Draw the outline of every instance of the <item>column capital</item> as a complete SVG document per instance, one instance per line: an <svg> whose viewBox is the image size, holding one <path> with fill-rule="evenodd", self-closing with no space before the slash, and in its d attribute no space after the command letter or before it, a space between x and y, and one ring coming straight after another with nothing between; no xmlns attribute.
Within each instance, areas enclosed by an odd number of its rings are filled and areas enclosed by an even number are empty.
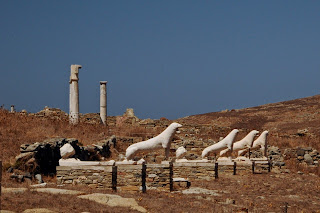
<svg viewBox="0 0 320 213"><path fill-rule="evenodd" d="M107 81L100 81L100 85L103 84L107 84Z"/></svg>

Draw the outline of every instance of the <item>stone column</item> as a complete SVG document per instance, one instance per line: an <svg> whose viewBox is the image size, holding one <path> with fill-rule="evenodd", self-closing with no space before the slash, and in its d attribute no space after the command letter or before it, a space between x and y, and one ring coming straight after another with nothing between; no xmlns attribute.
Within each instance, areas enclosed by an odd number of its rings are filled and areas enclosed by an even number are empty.
<svg viewBox="0 0 320 213"><path fill-rule="evenodd" d="M100 81L100 116L102 121L104 125L107 125L107 94L106 87L107 81Z"/></svg>
<svg viewBox="0 0 320 213"><path fill-rule="evenodd" d="M70 83L70 87L69 106L69 120L71 124L77 124L79 121L79 90L78 83L79 77L78 79L79 70L83 67L80 65L71 65L71 71L69 85Z"/></svg>
<svg viewBox="0 0 320 213"><path fill-rule="evenodd" d="M14 105L11 105L11 109L10 112L13 113L15 112Z"/></svg>

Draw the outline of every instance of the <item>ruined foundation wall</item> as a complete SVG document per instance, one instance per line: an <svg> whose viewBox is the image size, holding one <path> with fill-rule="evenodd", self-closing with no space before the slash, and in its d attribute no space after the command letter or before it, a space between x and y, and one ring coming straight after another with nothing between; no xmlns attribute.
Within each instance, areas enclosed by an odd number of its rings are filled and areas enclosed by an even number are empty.
<svg viewBox="0 0 320 213"><path fill-rule="evenodd" d="M101 188L99 187L107 188L111 188L112 186L112 166L58 166L57 169L57 184L70 185L68 184L77 185L77 184L84 185L88 185L94 187Z"/></svg>
<svg viewBox="0 0 320 213"><path fill-rule="evenodd" d="M112 166L57 166L57 184L71 185L82 184L88 185L94 187L112 188L112 178L116 178L116 186L126 188L133 191L139 191L142 189L143 181L145 179L145 186L150 187L161 188L167 190L171 190L173 186L174 178L184 178L190 181L199 180L204 180L208 181L216 179L215 167L215 163L210 162L206 163L192 162L178 162L171 164L156 164L136 165L130 165L122 164L113 166L117 168L112 172ZM219 176L230 175L234 174L234 164L219 163L218 168L218 172ZM236 168L236 174L245 174L252 173L252 164L237 163ZM262 172L268 170L268 164L264 163L260 163L256 162L255 172Z"/></svg>
<svg viewBox="0 0 320 213"><path fill-rule="evenodd" d="M213 163L174 163L173 166L173 177L176 178L180 177L182 178L186 178L190 180L207 180L214 179L215 173L215 164Z"/></svg>
<svg viewBox="0 0 320 213"><path fill-rule="evenodd" d="M170 173L170 165L168 164L148 164L146 168L146 183L147 187L153 187L162 188L170 190L170 184L172 181L172 176Z"/></svg>

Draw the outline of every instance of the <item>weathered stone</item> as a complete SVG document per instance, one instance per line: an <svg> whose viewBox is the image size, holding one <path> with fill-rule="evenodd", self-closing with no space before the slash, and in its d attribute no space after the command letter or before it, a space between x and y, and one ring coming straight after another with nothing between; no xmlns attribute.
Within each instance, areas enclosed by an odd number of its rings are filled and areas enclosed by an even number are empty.
<svg viewBox="0 0 320 213"><path fill-rule="evenodd" d="M27 153L22 153L15 157L15 160L18 161L23 161L25 162L34 156L34 153L32 152L25 152Z"/></svg>
<svg viewBox="0 0 320 213"><path fill-rule="evenodd" d="M42 177L41 174L37 174L36 173L35 178L38 182L39 184L43 183Z"/></svg>
<svg viewBox="0 0 320 213"><path fill-rule="evenodd" d="M304 156L305 152L305 150L301 148L298 148L297 151L297 156Z"/></svg>
<svg viewBox="0 0 320 213"><path fill-rule="evenodd" d="M47 193L54 194L60 194L75 195L79 195L84 194L84 192L73 190L60 189L54 188L38 188L36 189L32 189L32 191Z"/></svg>
<svg viewBox="0 0 320 213"><path fill-rule="evenodd" d="M91 200L101 204L107 205L113 207L127 207L133 210L135 210L141 212L146 212L148 211L144 208L138 205L134 198L126 198L120 197L122 196L108 194L94 193L95 194L84 195L78 196L79 198Z"/></svg>
<svg viewBox="0 0 320 213"><path fill-rule="evenodd" d="M307 147L303 148L306 152L311 152L312 151L312 147Z"/></svg>
<svg viewBox="0 0 320 213"><path fill-rule="evenodd" d="M225 202L225 204L235 204L235 200L230 198L227 198Z"/></svg>
<svg viewBox="0 0 320 213"><path fill-rule="evenodd" d="M311 156L309 155L311 154L305 154L304 157L304 161L309 165L313 164L313 160Z"/></svg>
<svg viewBox="0 0 320 213"><path fill-rule="evenodd" d="M313 150L309 153L311 157L315 157L320 154L319 153L318 151L314 149L315 150Z"/></svg>
<svg viewBox="0 0 320 213"><path fill-rule="evenodd" d="M304 160L304 156L299 156L296 158L300 161Z"/></svg>
<svg viewBox="0 0 320 213"><path fill-rule="evenodd" d="M75 154L75 150L71 145L67 143L68 144L63 145L60 149L60 154L63 159L69 158L70 157L74 155Z"/></svg>
<svg viewBox="0 0 320 213"><path fill-rule="evenodd" d="M183 194L206 194L216 196L222 196L216 192L218 191L216 190L210 190L198 187L189 187L191 188L182 191Z"/></svg>

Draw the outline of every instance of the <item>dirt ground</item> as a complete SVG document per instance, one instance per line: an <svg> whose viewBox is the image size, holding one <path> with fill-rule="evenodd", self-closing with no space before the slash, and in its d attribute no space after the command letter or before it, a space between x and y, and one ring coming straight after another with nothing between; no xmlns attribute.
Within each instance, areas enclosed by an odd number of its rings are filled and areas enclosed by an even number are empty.
<svg viewBox="0 0 320 213"><path fill-rule="evenodd" d="M183 194L178 191L173 192L153 190L148 190L147 193L123 191L113 192L108 189L94 189L84 186L62 187L65 188L82 191L86 193L100 193L117 194L123 197L130 197L135 198L139 205L145 208L149 212L285 212L285 208L289 212L320 212L320 178L312 174L282 173L277 173L280 171L275 170L276 172L257 174L239 174L235 175L223 173L220 174L219 179L210 181L195 181L191 183L191 187L199 187L212 190L218 195L196 194ZM119 207L111 207L78 198L74 195L55 195L28 191L16 194L8 193L3 193L1 197L2 209L20 212L29 208L46 208L58 212L134 212L131 209ZM28 187L27 183L16 183L10 180L7 174L4 174L3 187ZM56 188L55 179L46 179L46 181L50 181L48 187Z"/></svg>

